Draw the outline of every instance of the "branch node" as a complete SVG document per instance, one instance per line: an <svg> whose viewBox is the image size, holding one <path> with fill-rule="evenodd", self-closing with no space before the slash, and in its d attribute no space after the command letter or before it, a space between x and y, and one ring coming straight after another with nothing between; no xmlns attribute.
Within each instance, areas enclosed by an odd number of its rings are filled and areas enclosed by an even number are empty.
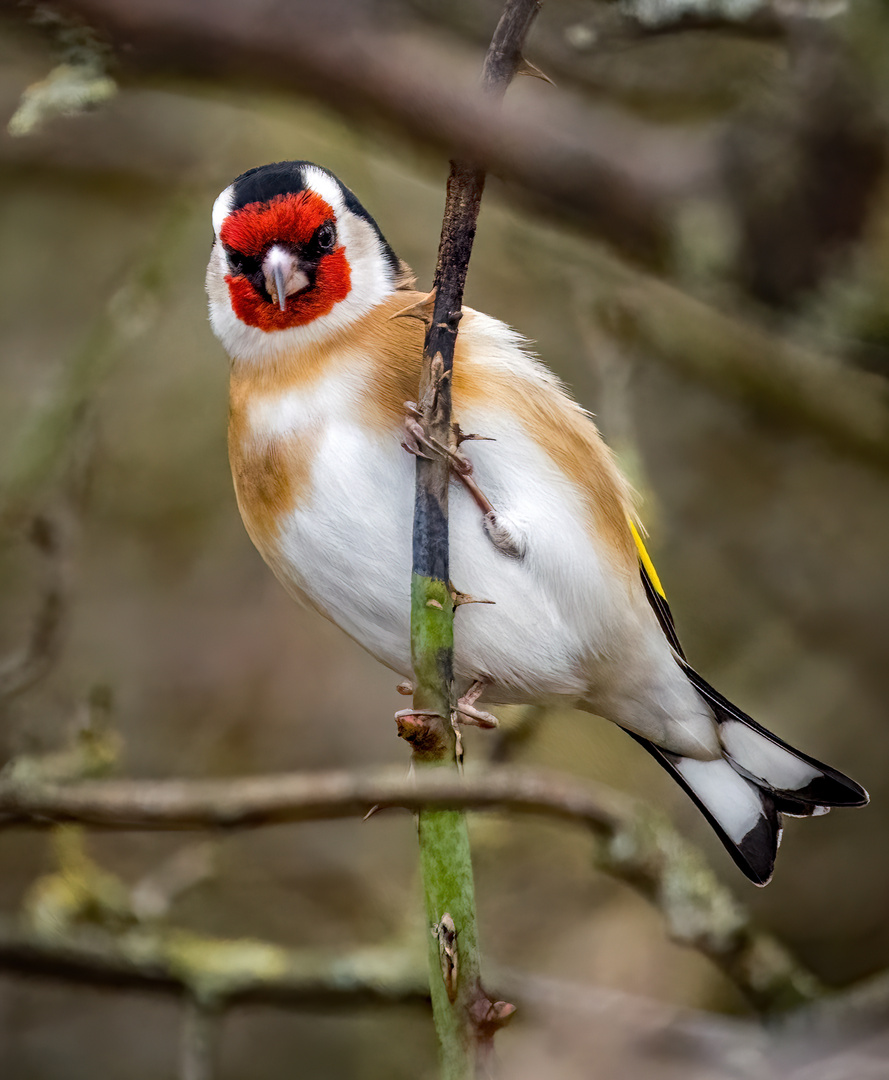
<svg viewBox="0 0 889 1080"><path fill-rule="evenodd" d="M481 990L479 996L470 1008L470 1014L479 1039L490 1039L496 1031L505 1026L512 1018L516 1011L516 1006L503 1000L493 1001Z"/></svg>
<svg viewBox="0 0 889 1080"><path fill-rule="evenodd" d="M434 711L411 709L398 711L395 715L398 736L410 744L415 752L422 756L429 755L434 756L443 751L441 730L437 722L442 719L441 714Z"/></svg>

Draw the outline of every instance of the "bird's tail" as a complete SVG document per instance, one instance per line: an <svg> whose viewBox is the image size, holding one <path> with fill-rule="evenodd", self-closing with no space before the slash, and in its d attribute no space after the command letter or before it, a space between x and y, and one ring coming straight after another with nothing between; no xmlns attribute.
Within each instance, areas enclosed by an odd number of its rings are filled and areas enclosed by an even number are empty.
<svg viewBox="0 0 889 1080"><path fill-rule="evenodd" d="M675 755L636 735L632 736L668 770L704 813L739 868L756 884L765 885L770 880L781 835L781 815L814 816L827 812L833 806L862 806L868 802L867 792L849 777L788 745L747 716L710 686L694 670L682 664L690 680L713 711L724 756L707 762Z"/></svg>

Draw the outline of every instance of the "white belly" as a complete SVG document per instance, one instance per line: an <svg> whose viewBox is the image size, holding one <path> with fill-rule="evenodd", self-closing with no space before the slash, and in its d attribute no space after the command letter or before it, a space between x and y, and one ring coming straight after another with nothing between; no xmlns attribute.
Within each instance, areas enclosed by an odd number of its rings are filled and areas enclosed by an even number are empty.
<svg viewBox="0 0 889 1080"><path fill-rule="evenodd" d="M613 582L582 525L579 497L530 439L504 417L499 423L488 411L484 419L461 415L463 429L480 431L498 440L464 444L480 486L495 507L525 539L526 553L520 561L498 552L484 531L481 512L460 483L453 482L450 491L450 577L456 589L494 604L460 605L455 622L455 671L461 683L480 677L493 682L487 700L505 702L562 696L583 697L589 684L590 664L605 648L604 629L626 605L626 585ZM287 517L271 564L285 585L306 598L383 663L406 677L410 676L409 604L415 468L413 458L401 448L397 431L384 438L345 418L328 419L312 465L311 497Z"/></svg>

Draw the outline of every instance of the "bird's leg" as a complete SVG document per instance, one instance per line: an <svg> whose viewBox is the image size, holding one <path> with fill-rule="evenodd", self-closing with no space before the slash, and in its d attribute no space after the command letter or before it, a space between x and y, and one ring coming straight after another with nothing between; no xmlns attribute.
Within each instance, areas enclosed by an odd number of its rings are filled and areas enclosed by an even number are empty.
<svg viewBox="0 0 889 1080"><path fill-rule="evenodd" d="M512 558L521 558L524 554L524 544L497 513L474 479L472 462L456 449L445 445L428 435L422 423L423 413L414 402L405 402L405 412L403 448L415 456L428 459L430 455L427 451L444 455L448 460L452 472L468 491L483 514L484 529L490 540L501 553ZM457 447L463 442L476 440L495 441L487 437L475 434L463 434L455 423L453 429L454 442Z"/></svg>

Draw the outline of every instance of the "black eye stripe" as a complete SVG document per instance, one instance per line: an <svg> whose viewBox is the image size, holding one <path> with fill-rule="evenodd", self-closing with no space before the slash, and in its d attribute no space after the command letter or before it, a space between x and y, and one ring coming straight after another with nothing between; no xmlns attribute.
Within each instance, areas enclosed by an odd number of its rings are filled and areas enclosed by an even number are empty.
<svg viewBox="0 0 889 1080"><path fill-rule="evenodd" d="M233 273L248 276L259 272L261 265L261 261L254 257L248 256L230 247L224 246L223 247L229 267Z"/></svg>

